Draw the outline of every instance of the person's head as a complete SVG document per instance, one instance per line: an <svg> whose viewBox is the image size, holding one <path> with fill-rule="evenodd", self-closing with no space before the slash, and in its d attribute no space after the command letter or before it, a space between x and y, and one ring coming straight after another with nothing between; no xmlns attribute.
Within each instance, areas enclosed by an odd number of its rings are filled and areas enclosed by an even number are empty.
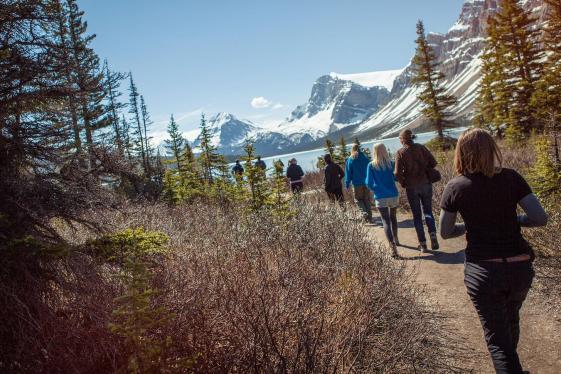
<svg viewBox="0 0 561 374"><path fill-rule="evenodd" d="M261 156L257 156L257 161L261 161Z"/></svg>
<svg viewBox="0 0 561 374"><path fill-rule="evenodd" d="M351 156L354 160L355 159L358 157L360 150L360 145L356 144L354 144L351 149Z"/></svg>
<svg viewBox="0 0 561 374"><path fill-rule="evenodd" d="M325 154L323 158L324 158L325 165L326 163L327 165L333 163L332 158L330 154Z"/></svg>
<svg viewBox="0 0 561 374"><path fill-rule="evenodd" d="M293 158L289 161L291 165L295 165L297 164L297 160L294 158Z"/></svg>
<svg viewBox="0 0 561 374"><path fill-rule="evenodd" d="M402 145L412 145L414 142L414 140L416 137L412 132L410 129L405 129L400 132L399 137L400 141Z"/></svg>
<svg viewBox="0 0 561 374"><path fill-rule="evenodd" d="M456 173L462 175L481 173L487 177L491 177L500 171L502 167L502 155L498 146L490 133L482 129L475 128L465 131L459 138L456 148L454 162Z"/></svg>
<svg viewBox="0 0 561 374"><path fill-rule="evenodd" d="M377 169L390 169L392 166L390 157L386 147L383 143L376 143L373 148L373 158L372 165Z"/></svg>
<svg viewBox="0 0 561 374"><path fill-rule="evenodd" d="M235 162L237 166L238 165L240 164L240 160L236 160Z"/></svg>

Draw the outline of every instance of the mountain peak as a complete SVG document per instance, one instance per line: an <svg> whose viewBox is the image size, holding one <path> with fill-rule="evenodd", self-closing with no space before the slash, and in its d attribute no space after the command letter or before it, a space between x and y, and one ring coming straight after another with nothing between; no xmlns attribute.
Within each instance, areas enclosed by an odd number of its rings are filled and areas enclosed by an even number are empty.
<svg viewBox="0 0 561 374"><path fill-rule="evenodd" d="M332 78L346 81L350 81L354 83L368 88L375 87L383 87L390 91L392 90L393 84L396 78L402 73L404 69L400 69L398 70L393 70L370 72L366 73L350 74L343 74L332 72L328 75Z"/></svg>

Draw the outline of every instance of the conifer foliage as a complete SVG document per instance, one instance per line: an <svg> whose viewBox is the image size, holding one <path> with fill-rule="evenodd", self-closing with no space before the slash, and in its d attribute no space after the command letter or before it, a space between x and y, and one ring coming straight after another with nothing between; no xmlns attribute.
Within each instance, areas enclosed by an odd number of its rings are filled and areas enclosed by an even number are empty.
<svg viewBox="0 0 561 374"><path fill-rule="evenodd" d="M479 122L486 126L496 130L506 129L506 136L512 141L518 141L535 129L539 128L539 124L536 120L536 108L531 105L537 82L541 77L543 55L540 49L540 31L536 26L536 20L532 18L530 12L525 10L517 0L503 0L497 14L489 17L487 24L487 31L488 37L483 58L483 75L481 93L478 101L479 107Z"/></svg>
<svg viewBox="0 0 561 374"><path fill-rule="evenodd" d="M413 60L414 71L413 84L421 88L418 98L424 105L421 111L424 116L429 120L436 131L440 140L444 140L444 132L445 128L450 126L450 120L451 114L448 110L457 102L453 96L446 94L446 90L442 84L445 77L443 73L438 70L438 65L434 51L426 38L424 25L422 21L417 22L417 47L415 56Z"/></svg>

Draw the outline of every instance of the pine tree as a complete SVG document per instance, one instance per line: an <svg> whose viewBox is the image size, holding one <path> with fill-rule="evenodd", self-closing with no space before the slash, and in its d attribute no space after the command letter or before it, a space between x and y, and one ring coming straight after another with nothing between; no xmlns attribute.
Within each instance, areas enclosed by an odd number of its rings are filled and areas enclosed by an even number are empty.
<svg viewBox="0 0 561 374"><path fill-rule="evenodd" d="M350 155L345 139L343 135L341 135L335 156L335 162L340 165L344 165L345 164L347 159Z"/></svg>
<svg viewBox="0 0 561 374"><path fill-rule="evenodd" d="M143 129L141 118L141 114L139 106L139 99L140 95L133 79L132 73L129 73L130 82L129 91L129 113L133 115L134 129L131 133L132 136L131 141L131 145L135 148L141 159L141 164L146 175L149 171L148 168Z"/></svg>
<svg viewBox="0 0 561 374"><path fill-rule="evenodd" d="M252 210L258 210L265 206L269 197L269 192L266 184L267 180L265 175L260 168L254 165L255 153L254 144L252 140L248 139L244 147L246 154L244 158L245 163L244 170L250 194L250 199Z"/></svg>
<svg viewBox="0 0 561 374"><path fill-rule="evenodd" d="M143 96L141 94L140 99L140 105L142 118L143 130L144 131L143 135L145 152L146 152L146 163L149 170L151 170L151 163L153 155L153 151L151 148L150 142L152 139L148 134L148 130L152 124L152 121L149 113Z"/></svg>
<svg viewBox="0 0 561 374"><path fill-rule="evenodd" d="M544 32L544 41L547 58L545 65L543 74L536 85L536 90L532 99L532 105L536 110L536 116L551 139L551 156L554 163L561 166L560 148L561 118L561 0L545 0L548 6L547 23Z"/></svg>
<svg viewBox="0 0 561 374"><path fill-rule="evenodd" d="M450 119L451 114L448 110L456 103L456 99L452 96L447 94L442 82L445 78L444 74L438 70L438 65L434 51L426 39L425 30L423 22L419 21L417 25L417 48L415 57L413 58L414 74L412 81L414 85L421 87L422 91L419 93L418 98L424 105L421 112L426 118L430 120L438 135L440 141L444 141L444 132L445 128L450 126Z"/></svg>
<svg viewBox="0 0 561 374"><path fill-rule="evenodd" d="M535 88L535 83L541 75L543 54L540 50L540 30L536 27L536 21L531 15L531 11L526 11L517 0L503 0L501 8L497 15L498 31L506 53L505 58L509 74L508 79L514 85L515 99L511 112L517 122L512 125L518 125L528 134L536 125L533 109L529 104Z"/></svg>
<svg viewBox="0 0 561 374"><path fill-rule="evenodd" d="M183 156L182 154L186 141L181 133L177 124L174 119L174 115L171 115L167 130L169 139L164 140L168 156L172 158L170 162L175 164L175 168L178 172L182 169L183 165Z"/></svg>
<svg viewBox="0 0 561 374"><path fill-rule="evenodd" d="M113 138L119 154L125 156L124 137L123 130L121 127L121 123L119 117L119 112L124 108L125 104L118 101L121 94L119 91L120 82L126 77L122 74L111 71L106 59L104 63L105 79L105 88L107 96L107 102L106 109L110 116L110 122L113 129Z"/></svg>
<svg viewBox="0 0 561 374"><path fill-rule="evenodd" d="M80 107L80 115L85 133L85 137L90 157L90 168L95 163L94 150L94 141L95 132L111 125L110 113L108 113L104 104L106 97L106 92L104 86L104 75L99 58L95 52L90 46L96 35L87 35L87 25L82 19L84 12L79 10L76 0L66 0L68 19L68 29L70 37L70 53L73 60L72 71L79 89L77 95Z"/></svg>
<svg viewBox="0 0 561 374"><path fill-rule="evenodd" d="M129 161L131 161L133 156L132 157L133 151L133 145L131 139L131 133L130 126L124 115L123 114L121 121L121 125L123 140L123 144L124 152Z"/></svg>
<svg viewBox="0 0 561 374"><path fill-rule="evenodd" d="M278 160L273 162L272 190L270 197L270 205L274 214L282 220L286 219L290 212L289 206L288 191L286 179L283 172L284 170L284 165Z"/></svg>
<svg viewBox="0 0 561 374"><path fill-rule="evenodd" d="M335 145L330 139L326 139L325 142L325 154L329 154L334 160L335 156ZM317 166L320 170L321 169L325 168L325 161L322 155L321 157L318 157Z"/></svg>
<svg viewBox="0 0 561 374"><path fill-rule="evenodd" d="M204 114L201 117L200 127L199 144L200 149L199 162L201 166L203 180L207 183L212 184L214 180L214 173L220 166L226 164L224 157L218 153L218 148L212 144L212 135L206 121Z"/></svg>

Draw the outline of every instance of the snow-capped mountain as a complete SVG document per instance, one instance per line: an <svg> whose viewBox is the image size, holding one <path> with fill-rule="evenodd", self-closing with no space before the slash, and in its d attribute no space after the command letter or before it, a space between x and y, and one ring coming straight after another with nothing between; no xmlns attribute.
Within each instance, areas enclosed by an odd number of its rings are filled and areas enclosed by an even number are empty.
<svg viewBox="0 0 561 374"><path fill-rule="evenodd" d="M449 94L454 95L458 100L458 104L451 110L457 114L456 120L459 124L473 116L475 102L477 97L481 74L481 57L484 47L486 22L488 17L497 11L499 0L465 0L460 16L456 22L446 34L429 33L427 39L434 49L442 70L446 76L445 84ZM355 129L353 135L373 137L382 137L391 135L406 127L418 127L424 125L424 121L420 114L421 105L417 99L418 89L411 85L412 66L408 66L397 79L392 91L392 100L383 108L372 115ZM523 4L526 9L532 10L535 16L543 20L544 14L544 0L523 0Z"/></svg>
<svg viewBox="0 0 561 374"><path fill-rule="evenodd" d="M286 121L280 124L278 131L292 138L296 143L300 143L304 140L314 140L322 137L351 125L355 125L360 123L384 106L390 99L390 94L395 78L401 74L402 70L387 71L359 74L343 74L333 73L320 77L313 86L310 98L306 104L297 107Z"/></svg>

